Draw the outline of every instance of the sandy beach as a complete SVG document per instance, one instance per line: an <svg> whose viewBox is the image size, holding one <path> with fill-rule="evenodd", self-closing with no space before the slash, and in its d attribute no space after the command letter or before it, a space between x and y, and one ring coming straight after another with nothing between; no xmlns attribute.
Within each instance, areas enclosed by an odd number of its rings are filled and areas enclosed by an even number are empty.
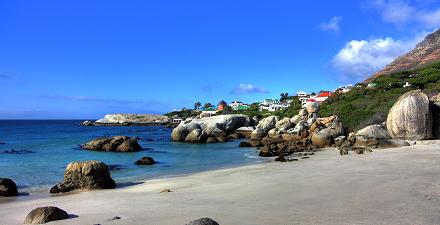
<svg viewBox="0 0 440 225"><path fill-rule="evenodd" d="M369 154L341 156L335 149L327 149L307 159L289 163L266 163L250 166L205 172L182 177L152 180L148 180L141 184L112 190L94 191L26 200L10 200L0 202L0 225L22 224L25 217L32 209L42 206L58 206L73 215L71 219L53 222L48 224L103 224L182 225L201 217L209 217L224 225L261 225L320 224L440 224L440 144L430 144L375 151ZM164 189L172 189L171 193L159 193ZM111 221L116 215L122 219Z"/></svg>

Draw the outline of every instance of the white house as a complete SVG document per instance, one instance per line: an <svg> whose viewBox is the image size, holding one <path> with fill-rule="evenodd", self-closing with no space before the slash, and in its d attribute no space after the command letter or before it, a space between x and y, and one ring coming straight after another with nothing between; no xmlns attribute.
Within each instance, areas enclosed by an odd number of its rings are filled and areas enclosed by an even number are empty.
<svg viewBox="0 0 440 225"><path fill-rule="evenodd" d="M274 104L278 104L280 103L278 99L265 99L259 104L261 105L270 106L268 105Z"/></svg>
<svg viewBox="0 0 440 225"><path fill-rule="evenodd" d="M310 97L306 92L302 91L298 91L297 94L299 101L301 101L302 108L306 108L305 107L307 103L307 101Z"/></svg>
<svg viewBox="0 0 440 225"><path fill-rule="evenodd" d="M233 102L232 102L228 105L234 110L244 110L249 108L249 105L244 103L240 101L235 101Z"/></svg>
<svg viewBox="0 0 440 225"><path fill-rule="evenodd" d="M341 86L338 88L333 91L336 92L337 92L342 94L350 91L354 88L354 85L350 84L343 86Z"/></svg>

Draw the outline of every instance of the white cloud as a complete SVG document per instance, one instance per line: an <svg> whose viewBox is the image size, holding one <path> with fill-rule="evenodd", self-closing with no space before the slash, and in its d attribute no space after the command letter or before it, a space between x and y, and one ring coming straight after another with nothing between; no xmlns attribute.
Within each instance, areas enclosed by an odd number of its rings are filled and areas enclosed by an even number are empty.
<svg viewBox="0 0 440 225"><path fill-rule="evenodd" d="M327 31L337 33L339 33L341 29L340 26L340 22L341 22L343 18L338 16L336 16L332 18L327 22L324 22L320 24L320 29L323 31Z"/></svg>
<svg viewBox="0 0 440 225"><path fill-rule="evenodd" d="M426 4L420 4L420 2L415 2L399 0L371 0L368 5L378 11L383 21L389 23L393 24L399 27L414 24L412 25L423 26L423 28L427 28L431 29L440 26L440 8L436 8L432 6L432 2L426 2Z"/></svg>
<svg viewBox="0 0 440 225"><path fill-rule="evenodd" d="M383 68L399 56L405 54L411 50L425 37L427 33L423 32L410 39L400 40L396 40L390 37L367 40L353 40L348 43L335 55L330 63L330 68L336 71L339 76L339 79L343 81L360 81L368 77L377 71Z"/></svg>
<svg viewBox="0 0 440 225"><path fill-rule="evenodd" d="M252 84L239 84L239 86L235 88L230 92L233 94L245 94L262 93L268 93L267 89L262 87L259 87Z"/></svg>

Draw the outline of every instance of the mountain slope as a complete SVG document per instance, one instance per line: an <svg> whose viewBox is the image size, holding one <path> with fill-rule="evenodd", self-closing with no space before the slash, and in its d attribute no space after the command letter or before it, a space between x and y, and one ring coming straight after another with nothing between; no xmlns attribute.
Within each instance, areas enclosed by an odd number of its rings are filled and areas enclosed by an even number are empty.
<svg viewBox="0 0 440 225"><path fill-rule="evenodd" d="M401 56L388 65L382 70L376 73L372 76L365 80L364 83L367 83L378 77L405 70L413 69L419 66L426 65L433 62L440 60L440 29L433 33L428 35L425 39L416 46L413 50L406 54Z"/></svg>

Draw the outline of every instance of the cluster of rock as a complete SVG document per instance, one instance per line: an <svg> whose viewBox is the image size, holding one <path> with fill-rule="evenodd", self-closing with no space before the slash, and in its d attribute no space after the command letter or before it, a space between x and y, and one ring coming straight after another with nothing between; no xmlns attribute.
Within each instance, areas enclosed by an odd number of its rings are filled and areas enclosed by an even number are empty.
<svg viewBox="0 0 440 225"><path fill-rule="evenodd" d="M99 119L95 121L85 121L80 123L80 125L85 126L127 126L134 125L139 126L162 125L168 124L169 120L167 116L152 114L108 114L103 118Z"/></svg>
<svg viewBox="0 0 440 225"><path fill-rule="evenodd" d="M114 137L105 137L96 139L89 142L85 144L81 145L81 148L87 150L99 151L112 152L136 152L141 150L142 148L139 144L136 138L132 138L125 136L116 136Z"/></svg>
<svg viewBox="0 0 440 225"><path fill-rule="evenodd" d="M235 139L242 138L251 133L253 129L251 121L247 115L221 115L210 117L197 119L191 118L184 121L175 128L173 130L171 136L172 141L194 143L212 143L225 142L231 139Z"/></svg>
<svg viewBox="0 0 440 225"><path fill-rule="evenodd" d="M69 163L64 174L64 179L59 183L50 189L50 193L62 193L77 190L107 189L115 188L116 185L114 180L111 178L107 164L97 161L87 161L85 162L75 162Z"/></svg>
<svg viewBox="0 0 440 225"><path fill-rule="evenodd" d="M318 118L319 107L319 103L311 103L304 109L300 110L299 114L291 118L280 118L276 116L270 116L261 120L254 131L251 134L249 144L254 147L260 147L260 156L267 157L288 155L295 152L308 151L312 151L318 148L333 146L334 142L334 139L343 134L343 128L341 123L337 116L333 116L325 118Z"/></svg>

